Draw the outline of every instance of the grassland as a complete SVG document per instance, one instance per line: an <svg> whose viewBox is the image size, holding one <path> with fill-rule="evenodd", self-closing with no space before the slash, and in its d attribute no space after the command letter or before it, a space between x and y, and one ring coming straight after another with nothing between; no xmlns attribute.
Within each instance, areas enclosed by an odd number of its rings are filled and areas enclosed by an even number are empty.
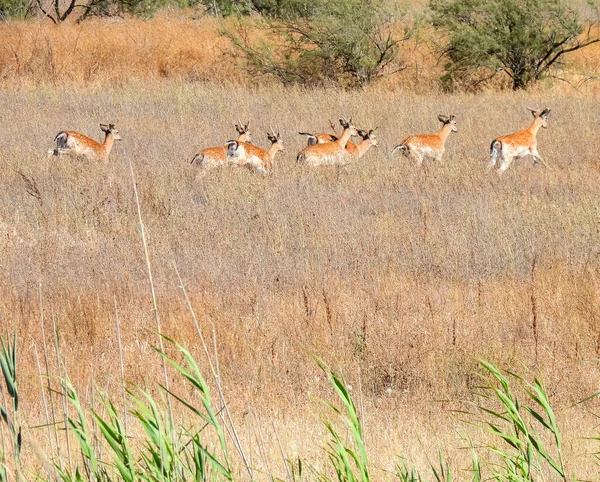
<svg viewBox="0 0 600 482"><path fill-rule="evenodd" d="M160 360L154 351L156 326L129 167L133 165L148 241L163 332L189 347L205 373L210 373L181 289L178 270L204 334L210 339L213 327L224 392L258 478L285 474L273 426L285 454L325 467L323 419L331 414L316 398L333 399L332 388L311 357L313 353L343 372L361 411L367 449L380 480L402 455L424 471L440 447L458 479L470 479L463 435L485 442L477 431L455 420L454 410L466 408L481 381L477 358L544 380L563 432L569 473L590 480L598 474L591 453L597 450L597 401L573 408L573 404L598 390L600 346L600 246L598 70L600 49L595 47L572 56L573 66L559 74L573 84L558 82L520 93L440 94L435 81L440 67L428 41L414 44L408 54L410 68L361 91L284 88L266 79L250 79L232 56L215 19L167 12L150 22L97 20L54 27L46 23L0 23L0 121L0 318L3 331L18 333L21 411L26 427L45 424L36 352L55 389L59 371L53 349L55 340L84 407L98 406L98 392L121 394L119 353L123 355L125 378L158 396L162 375ZM200 179L189 161L199 148L221 144L235 135L236 120L249 121L256 145L267 146L266 131L271 126L279 128L288 151L276 159L272 176L264 177L241 169L219 170ZM309 169L296 165L295 154L306 144L297 131L328 131L330 119L351 115L359 128L377 128L379 147L346 169ZM528 106L553 108L548 129L539 132L539 151L553 169L534 168L530 159L518 160L502 178L487 169L489 141L529 124ZM48 159L46 153L58 131L70 128L100 139L99 123L115 122L124 140L117 144L108 164L102 166L72 158ZM438 113L456 113L459 131L448 139L445 160L418 168L403 156L390 156L391 148L410 134L436 131ZM23 458L29 466L41 467L39 453L53 450L39 427L25 430ZM189 393L172 370L169 381L178 393ZM115 300L120 320L120 347L115 331ZM141 440L141 428L131 428L132 442ZM178 406L176 420L187 422Z"/></svg>
<svg viewBox="0 0 600 482"><path fill-rule="evenodd" d="M593 464L582 456L593 451L591 415L570 405L597 390L600 345L598 152L595 137L600 126L595 95L564 96L560 91L420 96L377 89L354 92L225 86L161 82L143 86L58 88L53 86L6 88L0 92L2 115L0 213L0 311L5 328L18 327L21 361L20 386L30 408L25 418L32 426L42 423L35 350L42 351L38 290L41 286L48 345L52 346L52 315L56 323L65 361L85 403L90 403L92 381L117 393L120 381L112 296L118 303L126 379L154 390L161 368L151 346L156 343L152 307L128 165L134 166L153 267L163 331L201 353L174 269L178 269L204 330L214 324L224 387L242 432L250 439L258 420L277 423L286 451L308 455L318 449L323 409L314 397L328 396L328 386L308 354L315 353L343 370L366 410L367 441L377 466L389 468L399 453L424 466L440 444L457 470L465 467L450 410L461 406L477 383L477 357L523 372L524 365L543 378L568 435L567 448L579 463L579 476L594 474ZM199 147L218 144L233 136L236 119L250 120L257 145L265 145L268 125L279 127L287 149L268 178L243 170L221 170L196 180L197 169L188 163ZM360 128L378 127L379 146L349 168L311 170L295 165L295 154L306 142L296 131L328 129L327 119L351 114ZM487 170L489 140L529 123L528 105L553 108L548 129L539 133L540 152L554 169L534 168L529 160L518 161L503 177ZM105 167L70 158L47 159L46 153L57 131L68 128L99 137L99 122L116 122L123 138ZM449 139L445 161L418 169L406 158L389 156L390 149L407 134L436 130L438 112L457 113L459 132ZM49 372L57 373L51 358Z"/></svg>

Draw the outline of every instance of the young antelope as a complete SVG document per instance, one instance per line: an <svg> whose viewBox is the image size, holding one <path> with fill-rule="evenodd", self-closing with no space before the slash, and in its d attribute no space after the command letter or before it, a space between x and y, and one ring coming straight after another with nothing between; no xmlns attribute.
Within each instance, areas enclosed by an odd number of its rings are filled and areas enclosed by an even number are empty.
<svg viewBox="0 0 600 482"><path fill-rule="evenodd" d="M347 164L346 146L350 137L358 134L357 130L352 124L352 119L348 120L342 119L338 120L344 129L340 137L334 141L320 144L310 145L304 148L297 156L297 161L311 166L332 165L343 165Z"/></svg>
<svg viewBox="0 0 600 482"><path fill-rule="evenodd" d="M266 150L245 142L241 142L233 140L228 142L227 156L230 158L232 163L239 166L243 166L255 171L265 174L269 174L272 169L272 164L276 154L285 151L279 132L276 134L267 132L267 136L271 144L270 149Z"/></svg>
<svg viewBox="0 0 600 482"><path fill-rule="evenodd" d="M528 128L509 135L496 138L491 144L490 149L490 167L498 167L499 173L506 171L512 162L516 159L521 158L527 155L531 155L534 160L534 166L540 161L547 167L547 165L538 152L536 135L540 127L547 128L547 118L551 110L546 108L539 112L533 109L528 108L533 115L534 119Z"/></svg>
<svg viewBox="0 0 600 482"><path fill-rule="evenodd" d="M56 147L48 151L49 155L57 156L64 154L70 154L83 157L100 162L106 162L116 140L122 140L118 132L113 124L100 124L100 128L105 134L104 142L100 143L80 133L72 131L62 131L57 134L54 140Z"/></svg>
<svg viewBox="0 0 600 482"><path fill-rule="evenodd" d="M406 139L392 150L392 154L399 149L407 156L411 157L416 160L419 165L421 165L425 157L432 158L440 162L445 150L445 144L450 132L458 132L454 114L447 116L439 114L438 119L442 124L441 130L436 134L430 134L411 136Z"/></svg>
<svg viewBox="0 0 600 482"><path fill-rule="evenodd" d="M231 163L231 158L227 157L228 143L221 146L205 148L196 154L191 161L191 164L197 164L204 170L221 167ZM234 125L238 134L237 142L251 143L251 135L249 129L249 121L245 124L238 121L239 123Z"/></svg>

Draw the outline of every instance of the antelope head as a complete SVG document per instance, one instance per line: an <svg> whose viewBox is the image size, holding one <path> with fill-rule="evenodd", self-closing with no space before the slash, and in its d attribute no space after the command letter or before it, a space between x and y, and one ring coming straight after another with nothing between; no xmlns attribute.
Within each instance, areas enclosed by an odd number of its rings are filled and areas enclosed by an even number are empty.
<svg viewBox="0 0 600 482"><path fill-rule="evenodd" d="M450 125L450 128L452 132L458 132L457 125L455 119L456 116L453 114L448 115L450 116L444 116L446 115L439 114L437 119L445 125Z"/></svg>
<svg viewBox="0 0 600 482"><path fill-rule="evenodd" d="M548 116L551 111L551 109L547 108L545 108L540 112L534 109L529 108L526 108L530 111L535 119L542 119L542 123L540 127L547 128L547 118Z"/></svg>
<svg viewBox="0 0 600 482"><path fill-rule="evenodd" d="M357 133L363 140L369 140L372 146L377 147L378 145L376 137L373 131L377 129L377 127L374 129L372 129L368 131L364 130L358 130Z"/></svg>
<svg viewBox="0 0 600 482"><path fill-rule="evenodd" d="M349 129L351 133L351 136L356 136L357 132L356 128L352 125L352 117L350 117L349 121L344 118L340 118L339 121L340 124L344 130Z"/></svg>
<svg viewBox="0 0 600 482"><path fill-rule="evenodd" d="M245 134L246 142L250 143L251 141L251 135L249 129L249 121L245 124L238 120L238 122L235 126L236 130L240 136Z"/></svg>
<svg viewBox="0 0 600 482"><path fill-rule="evenodd" d="M271 129L271 132L267 132L267 136L269 140L272 144L273 145L277 146L277 151L285 152L285 149L282 141L280 135L279 130L276 135L274 129Z"/></svg>
<svg viewBox="0 0 600 482"><path fill-rule="evenodd" d="M111 134L112 134L115 140L122 140L122 138L119 134L117 129L116 129L114 124L107 124L109 125L104 124L100 124L100 128L106 135Z"/></svg>

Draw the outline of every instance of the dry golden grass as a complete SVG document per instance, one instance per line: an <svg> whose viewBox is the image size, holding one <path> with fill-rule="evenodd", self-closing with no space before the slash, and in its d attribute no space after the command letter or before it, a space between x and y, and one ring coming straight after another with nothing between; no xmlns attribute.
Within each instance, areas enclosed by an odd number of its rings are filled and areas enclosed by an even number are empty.
<svg viewBox="0 0 600 482"><path fill-rule="evenodd" d="M226 393L246 439L253 438L256 412L266 424L277 422L288 454L318 451L320 405L312 397L327 395L329 389L308 354L314 353L341 368L356 391L360 384L366 410L367 440L377 466L390 467L398 453L425 465L424 453L434 457L437 443L449 451L453 466L463 468L464 457L449 413L477 382L476 359L482 357L510 369L527 367L544 377L567 436L569 452L583 456L592 451L590 416L569 406L597 390L600 343L599 172L597 99L592 95L567 96L553 91L446 96L393 93L378 89L355 92L270 88L253 89L163 82L138 87L70 88L25 85L0 91L3 132L0 138L0 312L4 327L18 326L21 362L20 381L30 424L42 423L33 348L41 349L38 291L41 284L47 333L53 311L71 376L84 394L93 376L98 386L115 389L120 384L112 302L116 294L121 319L126 379L151 387L160 378L160 365L152 349L154 324L128 166L133 161L154 266L160 312L166 333L201 353L173 269L178 268L205 331L214 322ZM219 144L233 136L236 119L249 120L256 144L265 146L268 125L279 126L288 152L276 160L273 175L267 178L244 170L214 171L199 181L189 161L198 148ZM303 169L293 160L305 141L298 130L328 130L328 119L351 114L360 128L379 127L380 148L346 169ZM552 107L549 128L539 133L539 151L555 169L534 168L528 158L515 163L502 179L487 170L489 141L529 124L528 105ZM71 158L47 159L45 154L58 130L72 129L100 138L99 123L115 122L123 138L104 167ZM409 134L436 130L438 113L456 113L460 132L449 137L445 161L419 169L404 157L390 157L391 148ZM581 476L594 473L588 458L577 470Z"/></svg>

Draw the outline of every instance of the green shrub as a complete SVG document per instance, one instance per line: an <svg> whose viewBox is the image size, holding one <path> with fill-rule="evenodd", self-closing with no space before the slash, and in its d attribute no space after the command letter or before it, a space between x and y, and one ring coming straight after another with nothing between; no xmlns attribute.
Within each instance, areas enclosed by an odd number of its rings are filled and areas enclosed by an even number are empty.
<svg viewBox="0 0 600 482"><path fill-rule="evenodd" d="M433 16L433 25L447 30L449 35L448 43L444 46L447 57L446 74L442 79L448 87L462 82L472 87L500 73L507 75L514 90L525 88L534 82L553 74L553 70L563 59L564 54L577 50L600 40L594 33L593 24L584 32L584 25L577 11L569 5L568 0L431 0L430 5Z"/></svg>
<svg viewBox="0 0 600 482"><path fill-rule="evenodd" d="M233 43L246 69L253 75L268 75L275 76L286 84L301 84L308 85L337 84L343 86L360 86L386 74L404 68L399 54L401 43L409 39L412 33L409 29L400 27L404 12L379 0L338 0L331 2L320 0L303 6L291 0L286 7L286 15L275 18L265 18L257 22L263 33L260 39L249 38L246 21L241 20L236 28L223 32Z"/></svg>

